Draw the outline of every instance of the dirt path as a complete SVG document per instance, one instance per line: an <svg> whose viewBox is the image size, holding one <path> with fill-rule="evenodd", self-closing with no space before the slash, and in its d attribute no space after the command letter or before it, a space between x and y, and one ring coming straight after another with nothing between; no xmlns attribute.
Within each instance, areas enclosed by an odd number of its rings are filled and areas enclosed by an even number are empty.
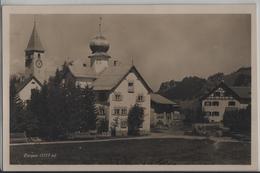
<svg viewBox="0 0 260 173"><path fill-rule="evenodd" d="M28 145L50 144L60 144L79 143L86 143L101 142L116 141L129 140L133 140L152 139L163 139L167 138L180 139L185 139L192 140L197 139L199 140L208 139L218 143L221 142L242 142L235 139L231 139L230 137L211 137L197 136L179 135L175 135L159 133L151 133L151 135L147 136L130 137L120 138L99 139L87 140L68 141L64 141L46 142L40 142L28 143L24 143L10 144L11 146Z"/></svg>

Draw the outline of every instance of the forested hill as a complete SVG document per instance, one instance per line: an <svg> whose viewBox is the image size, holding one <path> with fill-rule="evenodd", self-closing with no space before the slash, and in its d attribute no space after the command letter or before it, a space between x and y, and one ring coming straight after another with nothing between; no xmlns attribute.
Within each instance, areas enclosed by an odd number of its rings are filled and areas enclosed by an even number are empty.
<svg viewBox="0 0 260 173"><path fill-rule="evenodd" d="M210 90L220 82L223 81L230 86L251 86L251 67L245 67L241 68L236 71L229 74L217 73L210 76L206 79L200 78L195 76L191 77L186 77L181 81L173 81L175 80L167 81L162 83L159 90L158 89L158 93L172 100L192 100L198 98Z"/></svg>

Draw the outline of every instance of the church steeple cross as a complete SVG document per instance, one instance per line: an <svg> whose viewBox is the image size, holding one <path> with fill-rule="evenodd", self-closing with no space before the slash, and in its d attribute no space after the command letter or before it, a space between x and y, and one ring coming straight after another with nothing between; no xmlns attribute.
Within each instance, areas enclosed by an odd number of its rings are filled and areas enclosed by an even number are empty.
<svg viewBox="0 0 260 173"><path fill-rule="evenodd" d="M102 36L102 29L101 31L102 23L102 17L99 17L99 35Z"/></svg>

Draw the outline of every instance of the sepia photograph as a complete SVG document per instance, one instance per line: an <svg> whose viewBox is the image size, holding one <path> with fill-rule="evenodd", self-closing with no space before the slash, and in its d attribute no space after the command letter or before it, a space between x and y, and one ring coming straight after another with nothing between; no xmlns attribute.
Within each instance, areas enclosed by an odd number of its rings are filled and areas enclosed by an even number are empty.
<svg viewBox="0 0 260 173"><path fill-rule="evenodd" d="M4 115L6 142L6 162L10 166L27 166L98 165L109 165L113 167L125 165L167 166L182 165L223 166L251 166L255 164L254 152L256 139L256 128L257 115L255 110L256 100L255 74L254 39L254 19L251 12L217 13L206 13L194 11L178 13L166 11L160 12L155 11L131 12L117 9L108 11L98 7L82 12L72 13L76 8L68 12L64 9L56 13L43 10L48 8L39 6L35 9L31 6L17 12L6 12L8 27L4 30L8 55L4 59L6 86L5 99L9 111Z"/></svg>

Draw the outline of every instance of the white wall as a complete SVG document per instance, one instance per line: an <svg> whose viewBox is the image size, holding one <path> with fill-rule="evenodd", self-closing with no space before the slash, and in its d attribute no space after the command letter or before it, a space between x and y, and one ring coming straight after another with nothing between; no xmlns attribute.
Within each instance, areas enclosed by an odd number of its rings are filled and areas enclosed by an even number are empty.
<svg viewBox="0 0 260 173"><path fill-rule="evenodd" d="M97 59L99 60L95 60L92 66L95 70L96 73L99 73L105 70L108 66L108 60L103 60Z"/></svg>
<svg viewBox="0 0 260 173"><path fill-rule="evenodd" d="M34 89L38 88L40 91L41 87L33 78L19 93L20 94L18 94L21 99L21 100L26 101L31 99L31 90Z"/></svg>
<svg viewBox="0 0 260 173"><path fill-rule="evenodd" d="M126 77L119 85L115 90L115 91L110 94L109 99L110 104L109 117L109 129L110 129L113 118L118 117L111 114L113 114L113 108L118 107L127 107L127 112L128 114L130 108L134 105L136 104L136 99L138 95L139 94L143 94L144 98L144 102L140 102L140 106L144 107L144 117L143 128L139 129L148 132L150 131L150 95L149 95L147 90L144 86L140 80L138 80L136 75L132 72L126 76ZM121 120L127 120L127 116L119 116L119 126L116 130L127 132L128 128L121 128L120 123ZM120 101L114 101L113 98L113 94L116 92L120 92L122 96L122 100ZM133 81L134 83L134 93L128 93L128 81Z"/></svg>
<svg viewBox="0 0 260 173"><path fill-rule="evenodd" d="M230 107L231 108L240 108L240 103L236 100L232 98L226 100L216 99L214 100L210 99L206 99L202 101L202 110L205 112L215 112L213 111L219 112L219 116L210 116L208 117L210 122L212 121L217 122L219 122L223 120L223 116L226 108ZM205 106L205 104L203 104L207 101L212 101L210 102L217 101L219 102L219 105L217 106L212 106L214 105L209 106ZM230 101L234 101L235 102L235 106L228 106L228 102Z"/></svg>
<svg viewBox="0 0 260 173"><path fill-rule="evenodd" d="M207 112L219 112L219 116L208 116L209 121L212 122L220 122L224 119L223 118L226 108L244 109L247 107L247 104L240 104L240 102L233 97L232 96L228 96L225 92L224 89L220 88L219 88L213 93L205 99L202 102L202 111ZM208 106L207 105L206 107L205 102L210 102L212 103L214 101L218 101L219 103L219 105L217 106L212 106L214 105ZM214 96L214 94L215 92L219 92L223 94L219 97ZM233 101L235 102L235 106L230 106L228 105L229 101Z"/></svg>
<svg viewBox="0 0 260 173"><path fill-rule="evenodd" d="M28 77L32 76L36 77L42 84L45 80L48 81L48 76L46 74L46 62L47 64L46 60L45 53L42 53L34 52L32 56L33 56L30 68L26 67L25 72L26 76ZM42 66L40 68L36 66L36 62L38 59L42 61ZM40 54L40 58L38 58L38 54Z"/></svg>

